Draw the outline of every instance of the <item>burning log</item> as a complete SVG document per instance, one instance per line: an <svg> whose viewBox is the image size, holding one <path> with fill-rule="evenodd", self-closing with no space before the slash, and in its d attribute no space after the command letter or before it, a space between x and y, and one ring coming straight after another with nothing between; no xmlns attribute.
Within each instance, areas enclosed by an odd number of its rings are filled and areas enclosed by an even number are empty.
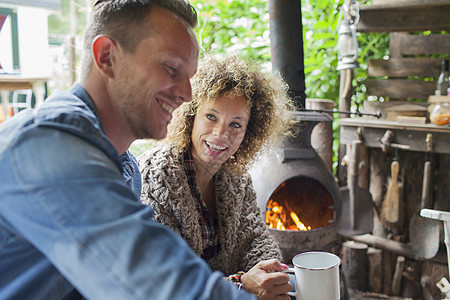
<svg viewBox="0 0 450 300"><path fill-rule="evenodd" d="M267 208L266 217L266 221L267 227L276 229L281 230L297 230L306 231L311 229L311 226L307 226L302 222L300 220L297 214L287 205L284 207L279 204L275 201L271 199L268 203Z"/></svg>

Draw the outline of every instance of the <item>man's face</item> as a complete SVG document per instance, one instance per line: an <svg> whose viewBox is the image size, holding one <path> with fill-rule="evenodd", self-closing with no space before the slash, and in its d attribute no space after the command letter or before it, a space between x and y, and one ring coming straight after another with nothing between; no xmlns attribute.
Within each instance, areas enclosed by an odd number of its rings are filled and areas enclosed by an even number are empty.
<svg viewBox="0 0 450 300"><path fill-rule="evenodd" d="M167 133L167 126L172 117L172 112L184 102L191 101L192 94L190 79L196 72L198 63L199 49L195 35L187 23L181 18L169 11L155 6L149 15L152 31L151 35L140 42L134 54L120 51L117 62L118 68L114 75L110 93L112 104L122 114L121 118L128 127L130 132L136 139L143 138L160 139L165 137Z"/></svg>

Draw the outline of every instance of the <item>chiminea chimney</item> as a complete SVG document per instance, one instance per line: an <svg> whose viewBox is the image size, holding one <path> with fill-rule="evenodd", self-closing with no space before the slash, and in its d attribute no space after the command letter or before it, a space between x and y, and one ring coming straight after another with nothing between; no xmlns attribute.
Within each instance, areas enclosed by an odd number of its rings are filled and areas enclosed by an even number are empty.
<svg viewBox="0 0 450 300"><path fill-rule="evenodd" d="M271 58L273 69L279 71L289 87L290 95L295 103L297 110L303 110L305 107L305 101L306 97L305 92L304 57L303 44L302 23L301 0L269 0L270 31L271 35Z"/></svg>
<svg viewBox="0 0 450 300"><path fill-rule="evenodd" d="M314 126L319 122L332 122L331 116L325 113L314 112L305 110L305 83L301 7L300 0L269 0L270 27L271 33L271 56L273 69L281 73L290 90L290 94L296 107L291 113L293 119L300 120L297 124L299 131L299 135L285 140L261 157L253 165L250 171L257 196L257 201L263 217L268 225L268 231L280 247L283 262L290 263L293 256L300 252L316 250L330 251L337 239L337 230L340 219L341 205L339 188L334 179L333 175L311 145L311 133ZM297 224L303 223L306 230L301 226L296 226L301 230L296 230L289 221L289 217ZM286 226L278 226L280 219ZM277 226L272 226L273 216ZM289 212L284 215L278 212Z"/></svg>

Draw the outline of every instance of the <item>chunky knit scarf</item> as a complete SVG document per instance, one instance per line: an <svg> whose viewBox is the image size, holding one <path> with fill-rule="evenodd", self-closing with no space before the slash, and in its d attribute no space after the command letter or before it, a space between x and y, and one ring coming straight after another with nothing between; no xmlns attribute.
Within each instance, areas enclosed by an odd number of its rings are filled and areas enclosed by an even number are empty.
<svg viewBox="0 0 450 300"><path fill-rule="evenodd" d="M267 230L256 201L256 196L249 174L241 176L230 174L220 168L215 177L216 196L218 200L217 209L219 224L219 236L221 248L217 256L208 262L212 269L220 271L226 275L248 270L260 261L274 258L281 259L279 247L269 234ZM166 145L161 145L144 153L138 160L139 166L142 176L142 191L141 198L142 202L153 206L155 219L171 228L184 238L197 255L202 255L202 234L199 222L199 213L196 208L195 201L191 194L184 169L183 154Z"/></svg>

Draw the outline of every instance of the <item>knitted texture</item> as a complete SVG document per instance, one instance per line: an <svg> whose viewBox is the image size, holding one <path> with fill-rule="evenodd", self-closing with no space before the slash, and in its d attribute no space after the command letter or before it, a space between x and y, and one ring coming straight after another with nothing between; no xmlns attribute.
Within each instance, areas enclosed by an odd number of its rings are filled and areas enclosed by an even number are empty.
<svg viewBox="0 0 450 300"><path fill-rule="evenodd" d="M214 177L217 199L217 212L219 224L219 238L221 249L216 257L208 261L211 268L227 275L236 273L242 270L247 271L260 261L274 258L281 259L279 247L269 234L257 205L256 196L250 176L246 174L242 176L230 174L220 168ZM199 222L200 215L196 208L196 200L192 197L184 169L183 154L166 145L160 145L144 153L138 160L139 166L142 176L142 188L141 199L144 204L152 205L154 209L154 219L170 227L184 238L197 255L202 255L202 234Z"/></svg>

